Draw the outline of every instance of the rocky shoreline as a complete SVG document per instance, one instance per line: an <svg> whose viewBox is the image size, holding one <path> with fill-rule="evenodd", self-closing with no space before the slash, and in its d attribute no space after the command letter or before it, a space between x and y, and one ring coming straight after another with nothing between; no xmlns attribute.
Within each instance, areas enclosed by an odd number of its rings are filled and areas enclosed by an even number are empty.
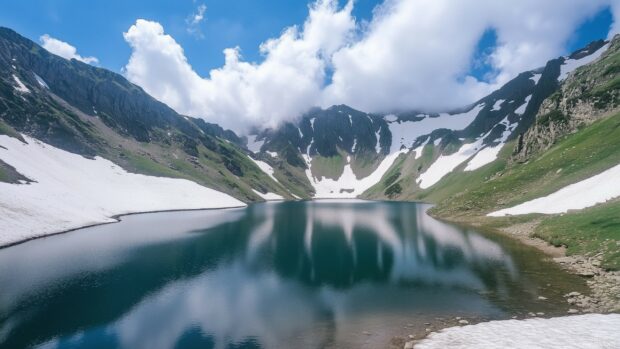
<svg viewBox="0 0 620 349"><path fill-rule="evenodd" d="M575 313L579 312L588 313L620 313L620 271L606 271L600 267L600 256L586 257L577 255L573 256L557 257L553 259L555 261L571 272L583 277L589 278L587 283L591 291L591 295L584 295L574 292L564 295L568 303L574 306L571 310Z"/></svg>
<svg viewBox="0 0 620 349"><path fill-rule="evenodd" d="M579 255L567 256L565 247L556 247L541 239L530 236L540 221L535 220L528 222L515 224L497 229L492 229L498 233L514 238L525 244L536 248L544 253L568 272L587 279L587 284L591 294L585 294L575 291L567 293L564 297L569 305L567 315L593 313L620 313L620 271L608 271L601 268L601 254L589 257ZM412 323L409 329L410 334L406 337L394 337L389 344L388 348L396 348L413 349L417 343L424 339L430 334L450 327L471 325L488 321L492 319L478 318L466 318L457 316L452 318L437 318L433 321L424 323L424 326L414 326ZM523 319L540 317L545 318L553 316L542 313L529 313L521 315L512 316L512 319L522 320ZM463 223L480 227L485 225L480 222L455 222Z"/></svg>
<svg viewBox="0 0 620 349"><path fill-rule="evenodd" d="M541 221L534 221L512 225L498 229L500 233L513 237L526 244L535 247L548 255L566 271L588 279L587 284L591 292L591 295L584 295L578 292L571 292L565 295L566 300L571 306L568 313L603 313L620 312L620 271L608 271L601 268L601 253L591 257L579 255L567 256L565 247L556 247L539 238L532 237L531 233Z"/></svg>

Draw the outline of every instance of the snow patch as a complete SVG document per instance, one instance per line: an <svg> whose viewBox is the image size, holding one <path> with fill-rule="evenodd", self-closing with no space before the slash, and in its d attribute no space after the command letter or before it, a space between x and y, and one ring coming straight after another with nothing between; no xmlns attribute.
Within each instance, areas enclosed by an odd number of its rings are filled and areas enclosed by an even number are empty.
<svg viewBox="0 0 620 349"><path fill-rule="evenodd" d="M531 99L532 95L528 95L525 99L524 103L521 105L515 110L515 114L519 114L520 115L524 114L525 111L528 104Z"/></svg>
<svg viewBox="0 0 620 349"><path fill-rule="evenodd" d="M248 158L252 161L265 173L272 178L275 182L280 182L275 178L274 174L275 172L274 170L270 165L263 161L253 159L253 158L248 156Z"/></svg>
<svg viewBox="0 0 620 349"><path fill-rule="evenodd" d="M501 108L501 104L506 100L502 99L498 99L494 104L491 110L494 111L499 111Z"/></svg>
<svg viewBox="0 0 620 349"><path fill-rule="evenodd" d="M389 123L395 122L399 119L398 118L397 116L393 114L389 114L384 116L384 120Z"/></svg>
<svg viewBox="0 0 620 349"><path fill-rule="evenodd" d="M580 59L570 59L566 58L563 64L560 68L561 68L560 76L558 78L559 81L563 81L567 78L569 74L578 68L594 61L600 57L608 48L610 44L606 44L593 53Z"/></svg>
<svg viewBox="0 0 620 349"><path fill-rule="evenodd" d="M34 237L46 235L93 224L116 221L113 216L137 212L169 210L235 207L246 206L242 202L226 194L207 188L185 179L165 178L129 173L111 161L98 157L93 160L59 149L24 135L25 144L16 139L0 134L0 159L12 166L20 173L36 182L27 185L0 183L0 246Z"/></svg>
<svg viewBox="0 0 620 349"><path fill-rule="evenodd" d="M538 348L543 349L560 348L573 349L590 348L594 349L615 348L620 348L620 314L588 314L573 316L559 317L547 319L537 318L522 320L512 320L492 321L469 326L448 328L436 333L430 334L427 338L416 344L415 349L421 349L450 348L454 349L477 348L497 349L524 348Z"/></svg>
<svg viewBox="0 0 620 349"><path fill-rule="evenodd" d="M22 93L30 93L30 91L23 83L19 78L17 75L13 74L12 76L17 84L17 86L15 86L15 90Z"/></svg>
<svg viewBox="0 0 620 349"><path fill-rule="evenodd" d="M415 153L415 159L419 159L422 155L424 147L429 143L431 137L429 136L428 136L425 142L420 145L413 150Z"/></svg>
<svg viewBox="0 0 620 349"><path fill-rule="evenodd" d="M466 128L475 118L484 106L484 102L475 106L468 112L457 114L442 113L437 117L431 117L426 115L424 119L417 121L404 121L400 122L396 121L388 122L389 128L392 135L392 144L390 149L390 153L399 152L402 146L409 148L418 137L428 134L437 129L442 128L453 130L460 130Z"/></svg>
<svg viewBox="0 0 620 349"><path fill-rule="evenodd" d="M267 151L265 152L273 158L277 158L278 157L278 153L277 152Z"/></svg>
<svg viewBox="0 0 620 349"><path fill-rule="evenodd" d="M39 85L44 88L49 89L49 87L45 81L39 76L35 73L34 72L34 76Z"/></svg>
<svg viewBox="0 0 620 349"><path fill-rule="evenodd" d="M542 75L542 73L537 73L539 74L533 74L532 78L531 76L530 78L534 83L536 85L540 79Z"/></svg>
<svg viewBox="0 0 620 349"><path fill-rule="evenodd" d="M518 123L510 124L507 115L499 124L504 126L505 128L502 134L495 142L499 142L499 144L492 146L488 146L479 151L468 163L464 170L465 171L472 171L482 167L492 162L497 159L497 156L504 145L506 141L511 134L518 125Z"/></svg>
<svg viewBox="0 0 620 349"><path fill-rule="evenodd" d="M613 167L597 175L573 184L567 186L547 196L535 199L510 208L504 209L487 214L496 217L508 215L516 215L534 213L552 214L559 213L564 213L570 210L587 208L620 196L620 185L617 184L620 177L620 164Z"/></svg>
<svg viewBox="0 0 620 349"><path fill-rule="evenodd" d="M248 141L247 144L247 148L254 153L258 153L265 142L264 140L257 140L258 135L248 135L247 137Z"/></svg>
<svg viewBox="0 0 620 349"><path fill-rule="evenodd" d="M464 170L465 171L472 171L482 167L492 162L497 159L498 152L503 148L504 144L503 142L498 145L490 147L488 146L478 152L468 163Z"/></svg>
<svg viewBox="0 0 620 349"><path fill-rule="evenodd" d="M386 156L381 162L375 171L368 176L361 179L358 179L353 172L350 162L350 157L346 159L348 161L341 176L336 180L324 177L317 179L312 175L311 168L311 161L310 157L304 154L303 156L307 164L306 175L315 189L315 194L314 198L354 198L361 194L368 189L380 181L383 176L389 169L398 156L407 152L406 149Z"/></svg>
<svg viewBox="0 0 620 349"><path fill-rule="evenodd" d="M418 183L421 189L426 189L437 183L442 178L451 172L462 163L477 153L482 147L483 141L485 137L484 136L472 143L463 144L458 151L450 155L440 155L438 159L423 173L418 178Z"/></svg>
<svg viewBox="0 0 620 349"><path fill-rule="evenodd" d="M281 196L277 194L269 192L265 194L261 193L256 190L252 189L254 193L258 195L267 201L281 201L285 199Z"/></svg>

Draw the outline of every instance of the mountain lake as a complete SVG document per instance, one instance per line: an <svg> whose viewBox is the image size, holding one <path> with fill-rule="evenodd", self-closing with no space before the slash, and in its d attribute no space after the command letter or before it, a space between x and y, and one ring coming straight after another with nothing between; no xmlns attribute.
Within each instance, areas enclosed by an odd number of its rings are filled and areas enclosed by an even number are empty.
<svg viewBox="0 0 620 349"><path fill-rule="evenodd" d="M562 295L572 291L588 292L584 280L564 272L540 252L503 236L441 222L427 215L430 204L347 200L253 203L246 208L152 213L123 216L119 223L96 226L30 241L0 250L0 348L296 348L378 348L395 346L394 340L459 317L473 322L522 316L530 312L564 315L569 307Z"/></svg>

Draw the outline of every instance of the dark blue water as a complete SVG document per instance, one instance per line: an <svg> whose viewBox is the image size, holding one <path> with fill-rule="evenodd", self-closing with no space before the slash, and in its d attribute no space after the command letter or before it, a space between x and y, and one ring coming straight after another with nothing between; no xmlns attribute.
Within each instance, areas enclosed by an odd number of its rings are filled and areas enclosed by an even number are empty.
<svg viewBox="0 0 620 349"><path fill-rule="evenodd" d="M0 348L260 348L387 347L393 335L406 335L406 326L417 325L440 316L476 316L490 319L508 317L517 312L565 310L560 294L576 281L544 260L540 254L511 241L442 223L426 215L427 205L408 203L319 201L258 204L242 209L161 213L127 216L119 223L95 227L37 240L0 250ZM550 299L543 303L537 299L540 294Z"/></svg>

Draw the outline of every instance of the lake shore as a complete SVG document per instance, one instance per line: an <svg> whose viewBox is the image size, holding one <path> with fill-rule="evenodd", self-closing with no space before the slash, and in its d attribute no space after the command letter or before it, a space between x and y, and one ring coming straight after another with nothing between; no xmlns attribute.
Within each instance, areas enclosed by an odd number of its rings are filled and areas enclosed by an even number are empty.
<svg viewBox="0 0 620 349"><path fill-rule="evenodd" d="M471 217L464 219L455 219L440 217L434 217L455 224L460 224L486 230L496 234L500 234L514 239L525 245L538 249L569 273L585 278L591 292L588 296L575 291L565 295L567 303L571 305L570 314L583 313L620 313L620 271L614 271L606 270L601 267L601 253L591 257L575 254L568 256L564 246L557 247L540 238L533 236L533 232L540 223L539 219L505 225L500 227L490 226L488 217Z"/></svg>
<svg viewBox="0 0 620 349"><path fill-rule="evenodd" d="M493 320L481 318L466 318L462 317L438 318L421 326L410 325L410 335L394 337L388 345L390 349L400 348L412 349L429 337L441 334L446 330L453 331L458 328L472 325L502 322L513 320L544 319L561 319L579 314L599 314L620 313L620 271L607 271L600 267L601 256L588 257L580 255L567 256L565 247L556 247L544 240L531 235L541 220L518 223L496 228L490 228L486 217L481 218L477 217L465 219L453 219L441 217L434 218L456 224L488 230L492 233L512 238L525 245L535 248L548 256L550 260L561 266L563 270L575 275L585 278L591 294L586 295L576 291L565 294L564 297L570 306L566 316L557 316L557 314L531 313L525 315L515 315L505 320Z"/></svg>
<svg viewBox="0 0 620 349"><path fill-rule="evenodd" d="M164 210L138 211L113 215L106 218L109 220L78 226L72 228L56 231L34 233L33 235L19 240L6 243L0 243L0 250L28 242L34 240L68 233L88 228L104 225L117 223L121 222L123 217L142 214L147 214L169 212L200 211L224 210L228 209L243 208L248 205L238 206L230 206L218 207L200 208L174 209Z"/></svg>

